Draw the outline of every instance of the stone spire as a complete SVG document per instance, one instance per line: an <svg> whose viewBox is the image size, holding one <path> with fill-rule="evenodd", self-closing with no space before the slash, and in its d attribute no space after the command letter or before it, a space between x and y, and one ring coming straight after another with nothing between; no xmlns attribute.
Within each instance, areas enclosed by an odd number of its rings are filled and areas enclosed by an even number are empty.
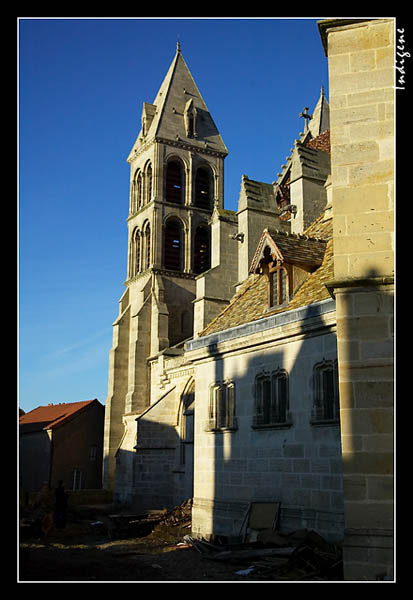
<svg viewBox="0 0 413 600"><path fill-rule="evenodd" d="M315 107L313 112L312 117L309 123L309 129L313 137L314 138L330 128L330 116L329 105L324 93L324 88L322 85L319 99Z"/></svg>
<svg viewBox="0 0 413 600"><path fill-rule="evenodd" d="M200 149L208 149L221 155L227 155L228 151L222 139L210 113L182 55L180 43L178 39L174 58L152 104L145 103L142 118L142 123L147 123L146 127L141 130L128 158L129 161L138 149L150 139L154 137L177 142L189 142ZM192 135L188 136L188 128L185 120L185 116L189 109L189 100L191 105L191 111L198 114L196 136ZM146 118L148 110L150 110L150 119Z"/></svg>

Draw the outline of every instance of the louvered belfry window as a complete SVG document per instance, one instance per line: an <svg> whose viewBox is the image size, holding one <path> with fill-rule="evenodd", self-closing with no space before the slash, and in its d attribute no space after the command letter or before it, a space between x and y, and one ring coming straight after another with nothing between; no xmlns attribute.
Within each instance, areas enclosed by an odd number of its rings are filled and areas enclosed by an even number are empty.
<svg viewBox="0 0 413 600"><path fill-rule="evenodd" d="M184 178L183 167L180 161L176 160L172 160L168 162L166 169L166 188L165 195L166 201L176 204L182 204L184 197Z"/></svg>
<svg viewBox="0 0 413 600"><path fill-rule="evenodd" d="M197 169L195 180L195 206L199 208L209 209L211 206L211 178L209 170L202 167Z"/></svg>
<svg viewBox="0 0 413 600"><path fill-rule="evenodd" d="M150 267L151 261L151 233L150 226L148 223L145 229L145 247L144 268L146 269Z"/></svg>
<svg viewBox="0 0 413 600"><path fill-rule="evenodd" d="M199 226L196 230L195 234L194 243L194 250L193 269L194 273L199 274L204 272L210 268L210 233L208 228L204 226Z"/></svg>
<svg viewBox="0 0 413 600"><path fill-rule="evenodd" d="M164 268L166 269L180 271L178 270L183 270L183 237L182 226L178 220L174 219L169 219L165 225L164 236Z"/></svg>

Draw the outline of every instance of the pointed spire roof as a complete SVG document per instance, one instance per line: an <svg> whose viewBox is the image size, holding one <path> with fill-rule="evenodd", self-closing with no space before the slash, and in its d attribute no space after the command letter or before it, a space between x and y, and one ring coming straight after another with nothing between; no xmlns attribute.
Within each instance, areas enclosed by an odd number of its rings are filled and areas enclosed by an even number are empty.
<svg viewBox="0 0 413 600"><path fill-rule="evenodd" d="M154 138L175 142L177 141L186 142L193 146L226 155L228 151L183 57L179 41L178 40L175 56L152 104L144 103L142 115L142 128L133 147L128 160L132 158L134 153L147 141ZM196 130L196 136L188 136L185 124L185 112L190 107L196 110L197 125ZM150 118L146 119L149 113Z"/></svg>
<svg viewBox="0 0 413 600"><path fill-rule="evenodd" d="M314 138L326 131L330 129L330 114L329 105L324 93L324 88L322 85L319 99L314 109L312 117L309 124L309 129L311 133L313 138Z"/></svg>

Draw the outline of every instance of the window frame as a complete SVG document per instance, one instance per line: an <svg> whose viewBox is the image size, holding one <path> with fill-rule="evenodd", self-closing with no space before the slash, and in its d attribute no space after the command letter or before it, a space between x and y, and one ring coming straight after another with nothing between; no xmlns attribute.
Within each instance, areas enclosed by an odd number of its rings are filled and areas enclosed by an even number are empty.
<svg viewBox="0 0 413 600"><path fill-rule="evenodd" d="M180 159L176 157L173 157L168 160L165 167L165 201L175 205L184 205L185 201L185 169L184 165Z"/></svg>
<svg viewBox="0 0 413 600"><path fill-rule="evenodd" d="M338 369L338 363L337 359L333 360L324 360L314 365L313 372L313 404L310 422L314 425L338 425L340 421L339 388ZM332 373L332 397L327 398L327 380L325 376L326 373Z"/></svg>
<svg viewBox="0 0 413 600"><path fill-rule="evenodd" d="M209 224L204 223L200 223L195 229L194 235L192 268L193 272L197 275L204 273L211 268L211 233Z"/></svg>
<svg viewBox="0 0 413 600"><path fill-rule="evenodd" d="M206 164L201 164L196 170L194 180L194 199L193 203L194 207L210 211L213 205L213 173L210 166Z"/></svg>
<svg viewBox="0 0 413 600"><path fill-rule="evenodd" d="M262 372L257 375L255 379L255 388L254 392L255 404L255 411L253 417L252 427L255 429L286 428L291 427L293 423L290 409L289 392L289 377L288 373L285 369L279 368L271 372ZM280 391L280 385L281 381L285 382L285 390L283 396Z"/></svg>
<svg viewBox="0 0 413 600"><path fill-rule="evenodd" d="M83 469L76 467L72 469L72 480L71 487L72 491L79 491L83 489L84 489L84 474Z"/></svg>
<svg viewBox="0 0 413 600"><path fill-rule="evenodd" d="M272 265L269 265L268 270L268 278L269 282L268 291L268 304L270 309L281 307L287 305L290 300L291 278L291 270L288 265L278 263L278 261ZM276 297L274 300L275 292L275 282L276 284Z"/></svg>
<svg viewBox="0 0 413 600"><path fill-rule="evenodd" d="M238 425L236 416L235 389L235 383L231 380L226 380L221 382L217 382L211 385L209 391L208 421L206 431L213 432L232 432L238 430Z"/></svg>
<svg viewBox="0 0 413 600"><path fill-rule="evenodd" d="M171 216L166 221L164 225L163 236L163 268L169 271L174 271L179 272L184 270L185 254L185 235L184 226L181 220L175 216ZM177 267L173 267L173 263L169 262L173 257ZM173 228L175 228L176 235L172 235L173 232Z"/></svg>

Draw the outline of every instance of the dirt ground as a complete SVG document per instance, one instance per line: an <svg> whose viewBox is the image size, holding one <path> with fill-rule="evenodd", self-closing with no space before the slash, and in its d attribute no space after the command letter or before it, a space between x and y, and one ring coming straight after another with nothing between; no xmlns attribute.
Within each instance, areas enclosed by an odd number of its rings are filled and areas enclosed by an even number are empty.
<svg viewBox="0 0 413 600"><path fill-rule="evenodd" d="M18 582L114 582L118 581L145 582L165 582L246 581L248 577L234 573L239 569L245 569L245 562L238 565L225 563L221 564L205 558L194 548L183 541L184 536L190 533L190 529L159 524L147 536L121 539L110 539L106 525L92 525L90 518L67 523L65 530L52 529L45 540L43 536L31 536L21 535Z"/></svg>
<svg viewBox="0 0 413 600"><path fill-rule="evenodd" d="M68 511L66 527L62 529L51 528L46 535L41 523L45 512L23 512L20 521L18 583L57 582L178 582L221 582L250 583L264 581L331 580L337 577L341 579L340 570L330 569L331 547L315 534L303 529L280 541L297 547L290 560L281 557L278 549L275 556L263 555L261 546L258 555L251 556L251 545L242 545L241 554L247 549L248 556L241 556L230 546L224 560L217 558L216 546L209 544L214 550L205 552L206 543L199 542L191 538L190 505L187 501L170 512L163 518L151 516L149 520L122 515L112 516L108 507L78 507ZM320 572L320 565L325 564L326 555L329 557L328 568ZM309 547L315 542L317 548Z"/></svg>

